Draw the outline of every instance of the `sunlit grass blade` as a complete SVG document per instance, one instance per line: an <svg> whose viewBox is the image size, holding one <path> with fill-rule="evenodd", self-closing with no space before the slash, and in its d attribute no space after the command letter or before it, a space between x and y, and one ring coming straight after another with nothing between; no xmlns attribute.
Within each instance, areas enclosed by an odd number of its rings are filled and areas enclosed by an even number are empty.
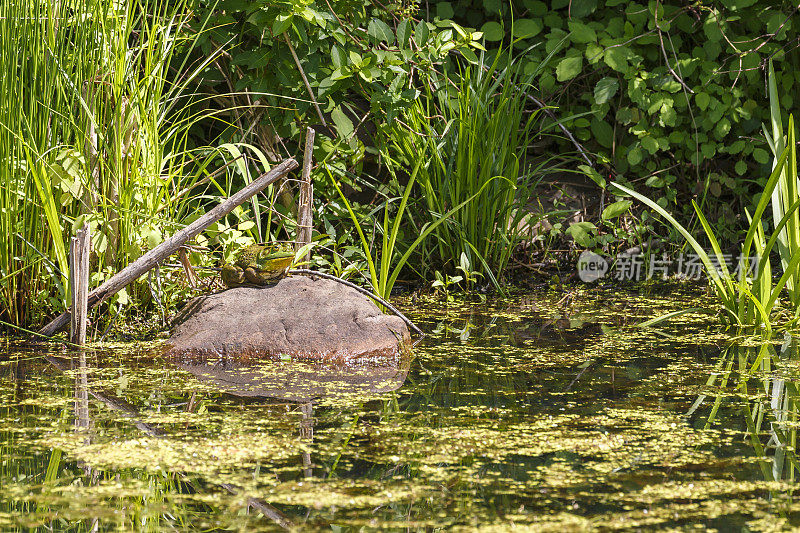
<svg viewBox="0 0 800 533"><path fill-rule="evenodd" d="M611 184L626 194L634 197L655 211L664 218L685 238L702 262L723 303L726 311L736 317L735 308L735 295L730 292L728 286L719 276L707 253L692 235L668 212L654 201L618 183L615 182Z"/></svg>
<svg viewBox="0 0 800 533"><path fill-rule="evenodd" d="M369 242L364 233L359 220L355 214L350 203L342 191L337 181L326 166L326 171L339 196L346 208L358 234L360 243L366 259L369 271L370 279L373 288L379 296L384 297L386 296L380 292L380 286L379 279L372 253L370 249Z"/></svg>
<svg viewBox="0 0 800 533"><path fill-rule="evenodd" d="M670 320L676 317L691 313L709 313L708 309L704 308L689 308L667 313L638 324L635 326L644 328L657 325Z"/></svg>

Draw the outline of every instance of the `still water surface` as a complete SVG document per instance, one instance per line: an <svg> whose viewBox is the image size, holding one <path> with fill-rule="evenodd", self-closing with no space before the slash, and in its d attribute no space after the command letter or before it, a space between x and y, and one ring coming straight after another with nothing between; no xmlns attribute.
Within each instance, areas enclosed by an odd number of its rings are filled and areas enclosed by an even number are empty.
<svg viewBox="0 0 800 533"><path fill-rule="evenodd" d="M695 316L657 331L632 328L637 322L703 299L699 294L671 287L663 297L616 291L545 292L479 302L405 302L403 309L430 334L399 364L353 370L284 362L245 368L219 364L182 365L163 360L151 345L108 346L85 354L35 349L7 339L0 362L0 530L103 531L107 530L344 531L373 530L678 530L765 531L800 526L799 506L794 499L796 404L800 359L792 342L759 345L719 333L712 319Z"/></svg>

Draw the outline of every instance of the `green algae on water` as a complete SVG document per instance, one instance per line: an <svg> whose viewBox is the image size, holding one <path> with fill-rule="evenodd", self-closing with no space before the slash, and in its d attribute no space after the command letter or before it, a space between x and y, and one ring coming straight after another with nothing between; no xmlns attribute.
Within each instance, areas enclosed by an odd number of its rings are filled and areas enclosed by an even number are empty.
<svg viewBox="0 0 800 533"><path fill-rule="evenodd" d="M707 401L688 414L699 395L717 394L707 383L729 338L709 327L708 316L691 316L656 333L630 326L683 303L667 298L581 290L568 300L554 292L472 303L422 301L406 311L432 334L415 347L413 357L404 368L347 370L281 363L245 368L181 368L133 345L88 352L83 367L67 354L43 354L12 346L0 365L0 483L0 529L47 528L65 530L196 529L271 531L287 527L305 530L417 530L445 528L457 531L697 529L797 527L798 511L791 481L765 479L762 466L768 458L753 451L739 410L756 399L752 388L743 396L736 389L721 403L712 429L703 429L710 409ZM793 379L798 365L791 362L779 367L781 379Z"/></svg>

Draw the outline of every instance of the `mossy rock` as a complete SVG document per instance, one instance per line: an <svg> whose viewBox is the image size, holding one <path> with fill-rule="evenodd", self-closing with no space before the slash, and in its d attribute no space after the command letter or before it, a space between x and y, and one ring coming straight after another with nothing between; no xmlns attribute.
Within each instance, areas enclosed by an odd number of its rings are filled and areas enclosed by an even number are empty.
<svg viewBox="0 0 800 533"><path fill-rule="evenodd" d="M352 289L334 281L303 276L288 277L269 287L241 287L192 299L176 318L166 348L167 357L187 361L219 361L250 362L266 360L286 360L356 364L398 362L403 348L410 338L409 329L399 317L384 314L370 299Z"/></svg>

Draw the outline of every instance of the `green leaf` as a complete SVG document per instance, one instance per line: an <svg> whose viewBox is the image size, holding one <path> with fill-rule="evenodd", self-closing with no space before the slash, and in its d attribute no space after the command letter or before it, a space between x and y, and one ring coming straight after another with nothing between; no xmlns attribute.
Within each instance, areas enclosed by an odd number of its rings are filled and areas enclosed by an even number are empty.
<svg viewBox="0 0 800 533"><path fill-rule="evenodd" d="M659 122L661 126L668 127L674 127L676 123L678 118L677 113L674 108L670 105L663 105L659 118Z"/></svg>
<svg viewBox="0 0 800 533"><path fill-rule="evenodd" d="M646 136L640 140L642 147L646 149L651 155L656 153L658 150L658 143L655 138L650 136Z"/></svg>
<svg viewBox="0 0 800 533"><path fill-rule="evenodd" d="M765 149L761 148L757 148L752 152L753 157L758 163L763 164L768 163L769 159L769 155Z"/></svg>
<svg viewBox="0 0 800 533"><path fill-rule="evenodd" d="M598 44L594 42L586 43L586 48L584 54L587 60L591 64L595 64L602 60L604 48Z"/></svg>
<svg viewBox="0 0 800 533"><path fill-rule="evenodd" d="M724 138L731 130L731 123L727 118L723 118L719 121L718 121L714 129L714 133L717 139L720 140Z"/></svg>
<svg viewBox="0 0 800 533"><path fill-rule="evenodd" d="M606 207L603 211L601 215L602 220L611 220L618 217L629 210L633 202L629 200L622 200L611 204Z"/></svg>
<svg viewBox="0 0 800 533"><path fill-rule="evenodd" d="M272 29L273 35L279 35L283 33L292 25L293 19L293 15L291 14L278 15L273 22Z"/></svg>
<svg viewBox="0 0 800 533"><path fill-rule="evenodd" d="M427 24L424 20L420 20L415 27L414 34L414 39L417 45L421 47L427 43L430 33Z"/></svg>
<svg viewBox="0 0 800 533"><path fill-rule="evenodd" d="M503 40L504 32L502 26L497 22L491 21L485 23L481 28L481 32L483 32L485 40L488 42L494 42Z"/></svg>
<svg viewBox="0 0 800 533"><path fill-rule="evenodd" d="M571 236L578 245L583 247L588 248L594 245L594 240L591 232L596 231L596 226L589 222L584 221L582 222L572 223L567 229L565 233Z"/></svg>
<svg viewBox="0 0 800 533"><path fill-rule="evenodd" d="M461 53L470 63L475 64L479 64L479 59L477 56L471 49L467 48L462 48L460 51Z"/></svg>
<svg viewBox="0 0 800 533"><path fill-rule="evenodd" d="M605 77L600 80L595 87L594 92L595 104L603 104L609 101L617 92L619 85L618 79L613 77Z"/></svg>
<svg viewBox="0 0 800 533"><path fill-rule="evenodd" d="M593 168L588 165L578 165L578 170L582 171L586 175L591 179L600 187L604 189L606 186L606 180Z"/></svg>
<svg viewBox="0 0 800 533"><path fill-rule="evenodd" d="M333 66L337 69L339 69L347 65L347 56L344 50L335 45L331 49L331 58Z"/></svg>
<svg viewBox="0 0 800 533"><path fill-rule="evenodd" d="M617 71L625 73L628 67L627 58L628 60L629 51L626 47L618 46L619 47L610 48L605 51L604 60L608 66Z"/></svg>
<svg viewBox="0 0 800 533"><path fill-rule="evenodd" d="M597 41L597 36L595 31L587 25L577 21L570 21L568 25L570 32L570 39L576 43L587 43Z"/></svg>
<svg viewBox="0 0 800 533"><path fill-rule="evenodd" d="M597 0L571 0L569 13L571 17L579 19L588 16L596 10L597 6Z"/></svg>
<svg viewBox="0 0 800 533"><path fill-rule="evenodd" d="M716 153L716 143L709 142L701 144L701 152L703 156L707 159L713 158Z"/></svg>
<svg viewBox="0 0 800 533"><path fill-rule="evenodd" d="M521 39L531 38L539 34L543 28L543 24L540 20L532 19L520 19L515 21L514 20L513 31L514 37Z"/></svg>
<svg viewBox="0 0 800 533"><path fill-rule="evenodd" d="M163 241L163 236L159 228L151 225L147 225L141 232L141 236L146 243L149 249L153 249L154 248Z"/></svg>
<svg viewBox="0 0 800 533"><path fill-rule="evenodd" d="M726 8L734 10L740 10L751 6L757 3L758 0L722 0L722 3Z"/></svg>
<svg viewBox="0 0 800 533"><path fill-rule="evenodd" d="M536 17L544 17L548 13L549 9L546 3L537 0L523 0L523 4L528 11L529 9L530 15Z"/></svg>
<svg viewBox="0 0 800 533"><path fill-rule="evenodd" d="M613 144L613 127L605 121L593 118L591 122L591 130L596 141L603 146L607 148L611 148Z"/></svg>
<svg viewBox="0 0 800 533"><path fill-rule="evenodd" d="M441 19L450 19L454 16L454 11L451 2L439 2L436 4L437 10L437 16Z"/></svg>
<svg viewBox="0 0 800 533"><path fill-rule="evenodd" d="M130 301L126 288L119 290L113 298L116 303L122 306L128 305Z"/></svg>
<svg viewBox="0 0 800 533"><path fill-rule="evenodd" d="M643 160L643 155L640 147L636 146L628 151L627 158L629 165L634 166L638 165Z"/></svg>
<svg viewBox="0 0 800 533"><path fill-rule="evenodd" d="M483 0L483 6L485 10L489 13L495 13L500 14L501 12L502 3L501 0Z"/></svg>
<svg viewBox="0 0 800 533"><path fill-rule="evenodd" d="M394 43L394 34L391 28L386 23L379 19L373 17L368 24L367 33L377 41L386 43L390 45Z"/></svg>
<svg viewBox="0 0 800 533"><path fill-rule="evenodd" d="M735 154L739 153L743 151L747 144L743 139L739 139L728 146L727 152L730 154Z"/></svg>
<svg viewBox="0 0 800 533"><path fill-rule="evenodd" d="M709 104L710 100L710 96L704 92L700 92L695 95L695 102L700 110L705 111Z"/></svg>
<svg viewBox="0 0 800 533"><path fill-rule="evenodd" d="M400 48L408 46L408 41L411 34L411 23L407 18L398 24L397 29L397 38L398 44L402 47Z"/></svg>
<svg viewBox="0 0 800 533"><path fill-rule="evenodd" d="M747 171L747 166L745 162L740 160L736 163L734 168L737 173L737 174L742 175Z"/></svg>
<svg viewBox="0 0 800 533"><path fill-rule="evenodd" d="M561 82L569 80L575 77L580 73L582 66L582 56L578 56L576 57L568 57L561 60L556 69L557 80Z"/></svg>
<svg viewBox="0 0 800 533"><path fill-rule="evenodd" d="M364 61L360 55L355 50L350 50L348 53L351 65L357 68L361 67Z"/></svg>
<svg viewBox="0 0 800 533"><path fill-rule="evenodd" d="M331 117L336 127L338 133L341 138L346 139L352 135L354 131L354 126L352 122L345 114L338 105L331 113Z"/></svg>

